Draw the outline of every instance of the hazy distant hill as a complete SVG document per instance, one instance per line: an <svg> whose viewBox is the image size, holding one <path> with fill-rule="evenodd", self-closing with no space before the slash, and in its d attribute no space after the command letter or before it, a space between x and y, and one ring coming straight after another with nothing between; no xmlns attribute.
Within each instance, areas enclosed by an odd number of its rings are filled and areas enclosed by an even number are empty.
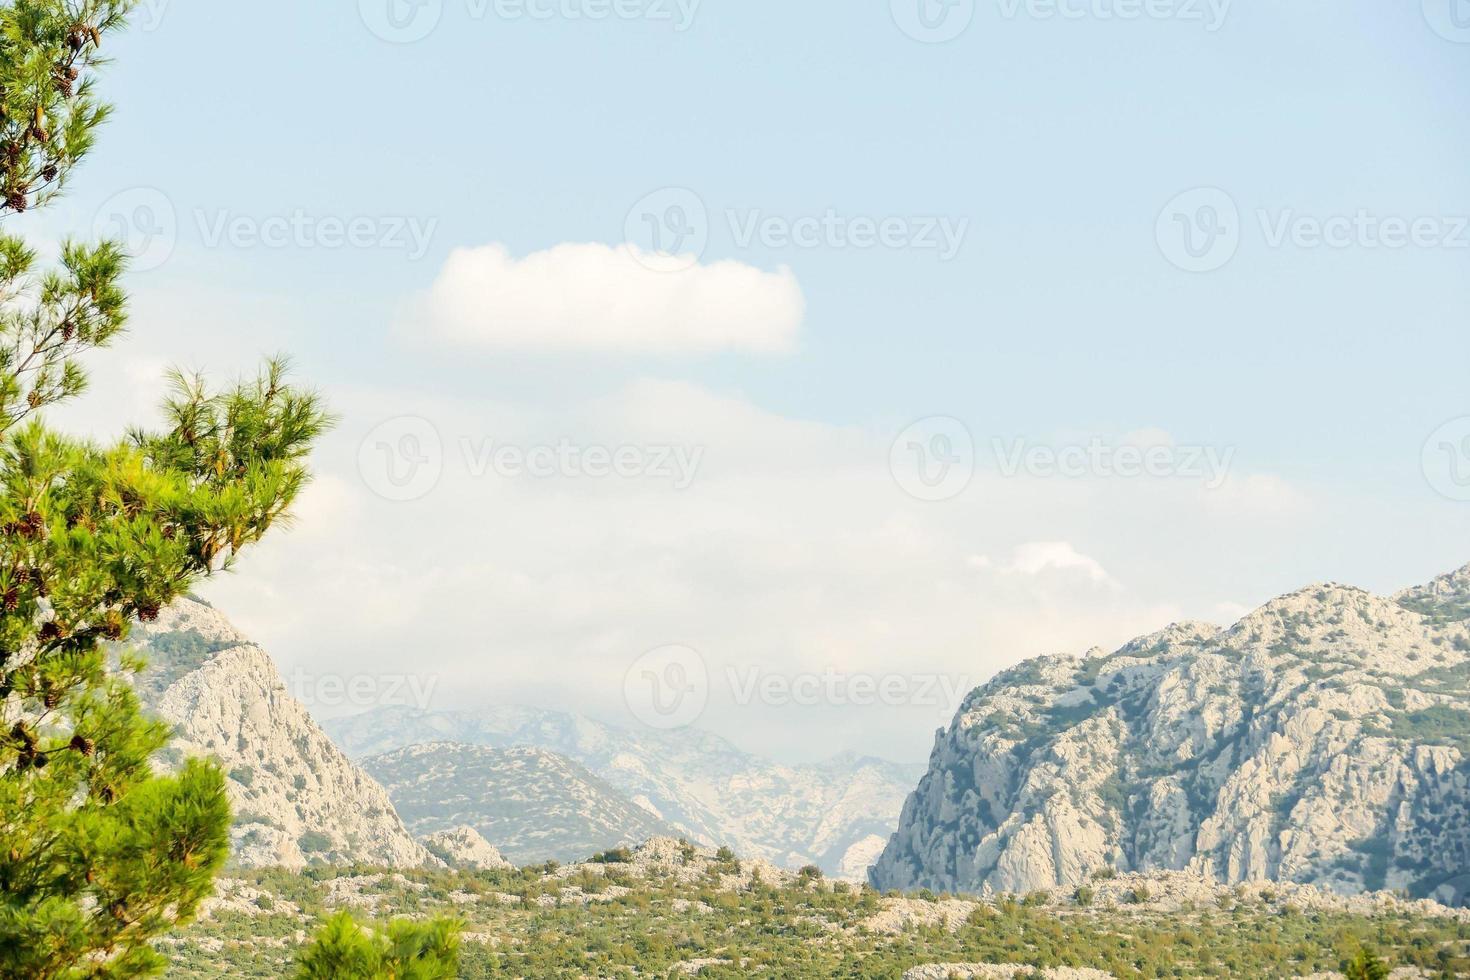
<svg viewBox="0 0 1470 980"><path fill-rule="evenodd" d="M364 760L364 767L385 786L404 821L420 837L462 826L471 827L516 865L583 860L599 852L640 843L670 833L670 829L578 763L544 750L526 747L505 749L449 743L432 743L413 746Z"/></svg>
<svg viewBox="0 0 1470 980"><path fill-rule="evenodd" d="M532 745L576 760L688 839L709 844L727 844L740 853L793 868L814 862L830 874L861 878L896 825L903 800L923 771L923 767L845 755L819 765L785 766L741 752L718 736L694 729L665 732L619 728L570 713L521 707L497 707L463 712L427 712L405 707L386 707L360 715L327 722L327 729L346 751L359 758L414 744L443 741L503 747Z"/></svg>

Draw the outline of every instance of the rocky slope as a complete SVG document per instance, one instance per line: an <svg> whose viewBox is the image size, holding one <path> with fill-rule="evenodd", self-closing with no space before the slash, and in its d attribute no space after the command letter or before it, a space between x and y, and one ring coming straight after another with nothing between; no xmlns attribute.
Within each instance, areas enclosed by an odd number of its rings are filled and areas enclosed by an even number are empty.
<svg viewBox="0 0 1470 980"><path fill-rule="evenodd" d="M691 728L673 732L624 729L569 713L518 707L497 707L465 712L429 712L406 707L386 707L356 716L327 722L327 729L347 752L357 758L425 742L445 741L503 747L532 745L578 761L679 834L702 844L731 846L736 852L793 868L815 863L831 876L862 878L896 824L904 799L924 768L847 755L817 765L785 766L741 752L718 736Z"/></svg>
<svg viewBox="0 0 1470 980"><path fill-rule="evenodd" d="M362 862L402 868L440 863L410 836L383 789L339 751L300 703L290 696L271 658L207 604L185 598L163 612L157 622L137 627L130 642L150 663L136 683L145 707L175 725L175 737L163 762L194 755L214 756L228 774L227 789L235 816L233 861L238 865L300 867L310 863Z"/></svg>
<svg viewBox="0 0 1470 980"><path fill-rule="evenodd" d="M1111 655L1041 658L1005 672L967 698L949 729L939 731L927 773L904 807L901 823L870 875L877 887L1015 893L1080 884L1100 868L1147 872L1181 870L1226 884L1274 880L1312 884L1342 894L1387 888L1463 906L1470 890L1470 575L1468 568L1388 599L1336 584L1314 587L1275 600L1228 629L1185 623L1134 641Z"/></svg>
<svg viewBox="0 0 1470 980"><path fill-rule="evenodd" d="M461 826L470 827L495 844L514 863L522 866L554 860L561 862L581 861L596 853L627 846L670 833L669 828L578 763L544 750L526 747L505 749L450 743L428 743L365 759L363 766L385 786L398 812L410 828L423 835Z"/></svg>
<svg viewBox="0 0 1470 980"><path fill-rule="evenodd" d="M508 869L515 867L508 861L473 828L468 826L460 826L430 834L422 839L423 845L433 854L451 868L466 870L485 870Z"/></svg>

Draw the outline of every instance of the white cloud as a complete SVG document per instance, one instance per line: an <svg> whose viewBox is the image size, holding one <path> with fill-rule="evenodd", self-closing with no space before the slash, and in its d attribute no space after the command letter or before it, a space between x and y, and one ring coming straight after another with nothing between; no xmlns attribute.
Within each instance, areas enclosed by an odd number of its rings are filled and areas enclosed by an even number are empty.
<svg viewBox="0 0 1470 980"><path fill-rule="evenodd" d="M660 259L638 251L635 246L617 247L594 243L566 243L516 259L500 244L454 250L426 295L414 308L414 327L456 344L506 350L616 352L666 354L703 354L729 350L778 355L794 349L804 313L804 300L795 276L787 267L770 273L736 261L721 261L678 269L659 270Z"/></svg>
<svg viewBox="0 0 1470 980"><path fill-rule="evenodd" d="M1028 542L1015 547L1009 561L999 565L985 556L976 556L970 560L974 567L985 569L998 568L1003 571L1035 577L1050 571L1079 572L1087 579L1095 583L1118 588L1118 583L1111 577L1097 560L1079 552L1073 545L1067 542Z"/></svg>

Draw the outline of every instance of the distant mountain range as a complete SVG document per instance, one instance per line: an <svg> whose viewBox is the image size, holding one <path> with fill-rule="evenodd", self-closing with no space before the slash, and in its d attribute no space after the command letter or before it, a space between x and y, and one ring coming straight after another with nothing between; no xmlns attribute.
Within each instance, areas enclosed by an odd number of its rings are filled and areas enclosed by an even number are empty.
<svg viewBox="0 0 1470 980"><path fill-rule="evenodd" d="M1387 888L1463 906L1470 897L1470 571L1469 567L1390 598L1335 584L1311 587L1270 602L1228 629L1188 622L1133 641L1115 653L1035 659L1003 673L971 694L936 742L928 772L903 809L902 823L870 875L879 888L1018 893L1081 884L1101 869L1147 872L1181 870L1224 883L1289 880L1347 894Z"/></svg>
<svg viewBox="0 0 1470 980"><path fill-rule="evenodd" d="M792 868L814 863L833 876L861 877L895 826L903 801L924 768L847 755L814 765L786 766L742 752L718 736L694 728L668 732L622 728L567 712L508 706L469 711L434 712L395 706L325 722L329 734L351 755L359 759L417 744L443 742L499 748L534 747L572 759L679 835L701 844L730 846L740 854ZM522 851L518 842L491 836L491 841L511 855Z"/></svg>
<svg viewBox="0 0 1470 980"><path fill-rule="evenodd" d="M304 706L290 695L270 657L206 603L192 598L175 602L155 623L139 625L131 639L150 664L135 684L146 706L176 726L164 763L194 754L212 755L224 767L234 816L234 863L249 866L352 862L403 867L437 864L446 840L437 839L432 854L419 840L437 832L477 832L513 862L571 861L657 836L678 835L792 868L815 862L830 874L860 878L896 824L902 801L923 769L845 755L820 765L787 767L743 753L720 738L695 730L665 733L622 729L563 712L516 707L440 714L389 707L319 727Z"/></svg>
<svg viewBox="0 0 1470 980"><path fill-rule="evenodd" d="M503 749L454 743L427 743L364 759L362 766L386 788L398 812L412 832L421 837L463 826L471 827L487 840L499 842L498 850L515 865L522 866L553 860L568 864L608 850L637 845L652 838L671 835L671 829L576 762L545 750L526 747Z"/></svg>

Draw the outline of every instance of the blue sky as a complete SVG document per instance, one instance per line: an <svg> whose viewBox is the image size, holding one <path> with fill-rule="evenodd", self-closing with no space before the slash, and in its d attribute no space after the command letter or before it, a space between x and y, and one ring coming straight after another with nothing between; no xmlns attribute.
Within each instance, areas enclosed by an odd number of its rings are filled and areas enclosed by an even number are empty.
<svg viewBox="0 0 1470 980"><path fill-rule="evenodd" d="M1470 508L1422 458L1431 432L1470 413L1470 233L1455 219L1470 214L1470 33L1450 0L1261 4L1153 0L1154 15L1121 20L1117 2L1072 0L1054 17L1043 0L959 3L947 43L921 43L901 29L921 0L795 3L702 0L685 31L658 17L672 2L625 0L634 17L507 16L476 0L443 0L427 37L391 44L372 32L389 0L221 5L174 0L145 9L142 28L112 45L106 88L119 110L65 203L27 225L46 237L88 230L120 192L161 194L176 227L161 265L138 272L127 384L103 382L78 423L101 429L154 398L153 368L171 360L234 374L263 353L285 348L344 416L318 458L323 479L299 527L208 593L295 671L393 673L406 660L440 680L440 703L539 699L622 717L618 686L641 652L677 642L698 650L709 670L900 672L977 680L1027 654L1118 642L1178 615L1223 620L1279 592L1325 578L1390 591L1469 561ZM703 478L682 492L654 480L521 479L465 473L462 458L423 499L383 502L362 473L361 446L378 425L405 414L430 420L453 456L461 440L701 446ZM716 680L700 720L750 747L798 758L849 748L918 759L954 705L733 705ZM1206 490L1193 480L998 473L994 439L1049 445L1160 443L1230 452L1230 485ZM671 299L687 270L596 285L602 246L621 247L634 205L668 187L703 207L702 300ZM937 415L961 420L978 450L974 483L943 502L915 501L886 470L891 442L907 425ZM955 256L927 248L741 241L740 228L755 213L781 228L830 213L845 222L901 220L910 239L932 221L966 229ZM1215 187L1235 209L1233 258L1207 273L1181 270L1161 229L1178 194ZM210 239L209 229L237 219L247 231L298 211L311 221L367 219L375 242L360 248ZM583 296L578 331L552 346L526 343L564 295ZM1312 223L1361 215L1342 248L1311 243ZM678 333L706 314L729 319L712 346L690 346ZM1383 221L1421 222L1423 244L1383 247ZM429 231L423 255L384 243L400 220ZM1468 422L1429 450L1448 469ZM632 322L662 311L671 324L646 335ZM626 303L632 327L597 315ZM1274 227L1308 237L1272 244Z"/></svg>

